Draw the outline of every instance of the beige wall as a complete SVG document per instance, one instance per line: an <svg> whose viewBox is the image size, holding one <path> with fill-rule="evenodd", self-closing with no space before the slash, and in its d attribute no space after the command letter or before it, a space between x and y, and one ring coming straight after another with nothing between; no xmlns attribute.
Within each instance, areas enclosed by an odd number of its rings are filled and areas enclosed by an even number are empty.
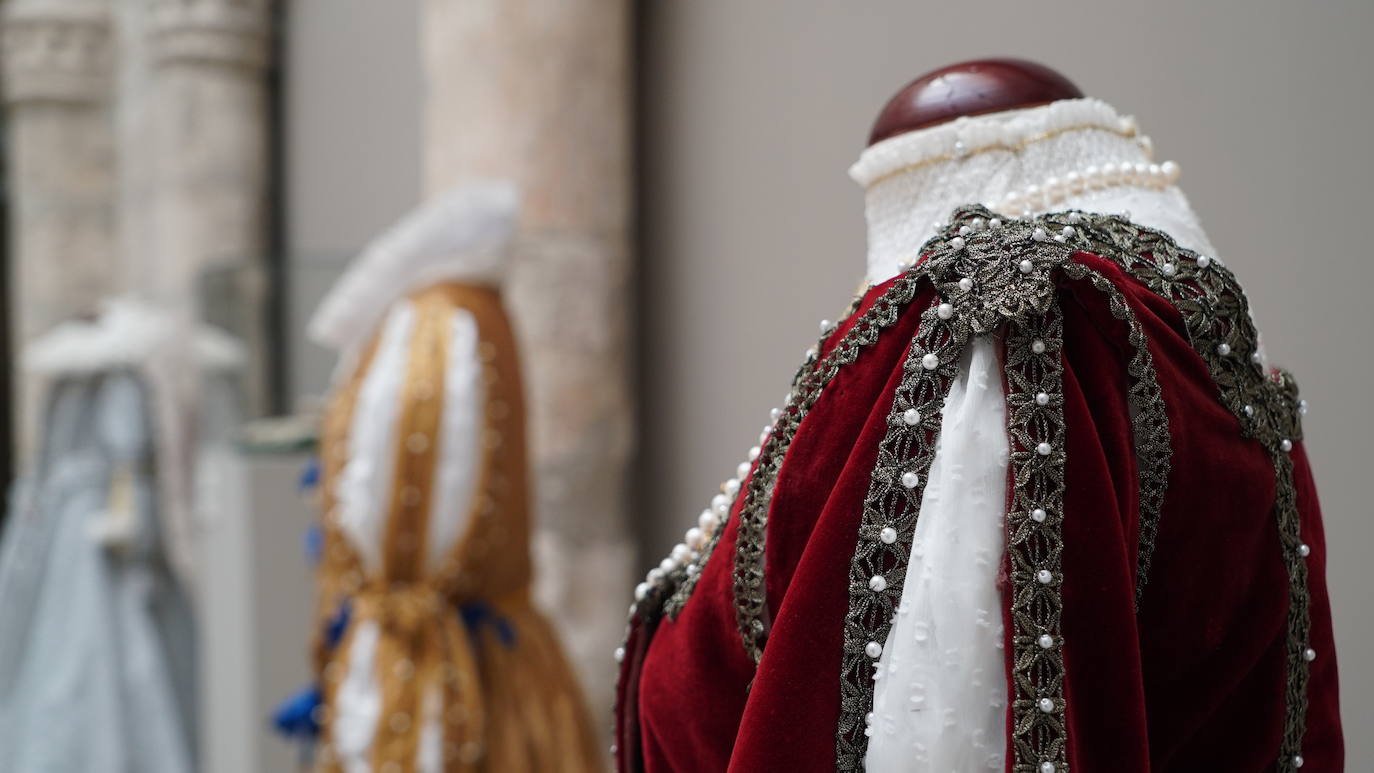
<svg viewBox="0 0 1374 773"><path fill-rule="evenodd" d="M317 395L326 387L335 356L305 339L304 326L320 299L345 266L367 241L419 202L421 189L420 109L423 92L419 58L418 0L290 0L287 5L285 80L285 178L286 238L291 277L289 318L292 396Z"/></svg>
<svg viewBox="0 0 1374 773"><path fill-rule="evenodd" d="M835 317L862 275L864 243L861 195L845 176L879 107L904 81L941 64L986 55L1019 55L1043 61L1069 75L1086 91L1139 116L1162 158L1181 162L1183 183L1223 256L1246 284L1273 357L1296 372L1313 408L1305 423L1325 509L1351 771L1374 769L1374 611L1373 514L1361 496L1374 454L1369 386L1374 380L1369 350L1374 260L1365 236L1373 176L1374 48L1374 5L1366 1L1299 3L1248 0L1202 3L1174 0L1118 5L1044 0L986 13L960 3L693 0L642 4L642 372L644 432L640 500L648 559L665 553L756 438L823 317Z"/></svg>

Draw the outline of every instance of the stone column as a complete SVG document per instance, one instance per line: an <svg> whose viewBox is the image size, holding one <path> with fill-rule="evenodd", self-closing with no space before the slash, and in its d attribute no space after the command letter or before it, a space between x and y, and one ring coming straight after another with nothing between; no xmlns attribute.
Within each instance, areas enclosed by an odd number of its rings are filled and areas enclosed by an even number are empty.
<svg viewBox="0 0 1374 773"><path fill-rule="evenodd" d="M184 315L188 321L207 314L195 304L207 271L218 270L213 279L218 294L236 296L235 302L211 311L215 322L226 325L242 339L251 358L244 373L250 416L264 408L267 373L266 258L268 129L265 73L269 54L268 0L143 0L148 3L147 25L151 68L151 114L149 118L151 213L147 220L148 250L131 257L144 294Z"/></svg>
<svg viewBox="0 0 1374 773"><path fill-rule="evenodd" d="M24 343L66 317L93 311L98 300L110 292L118 272L115 266L113 136L109 108L111 54L109 17L103 0L12 0L3 5L3 66L8 164L12 201L9 308L13 309L12 352L21 353ZM38 395L22 378L16 378L19 397L14 407L21 451L32 446Z"/></svg>
<svg viewBox="0 0 1374 773"><path fill-rule="evenodd" d="M626 503L627 467L633 441L633 403L630 380L628 213L629 209L629 2L620 0L424 0L421 23L426 88L424 159L427 191L432 194L468 177L513 179L522 189L524 220L506 293L522 343L528 392L538 537L536 541L541 603L550 612L582 674L595 710L609 710L614 673L611 653L622 633L634 558Z"/></svg>

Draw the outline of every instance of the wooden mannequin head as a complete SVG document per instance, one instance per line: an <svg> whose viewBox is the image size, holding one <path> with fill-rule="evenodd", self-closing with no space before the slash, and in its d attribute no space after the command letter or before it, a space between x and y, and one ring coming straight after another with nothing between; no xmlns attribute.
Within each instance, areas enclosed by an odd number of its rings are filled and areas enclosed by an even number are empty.
<svg viewBox="0 0 1374 773"><path fill-rule="evenodd" d="M874 123L869 139L870 145L897 135L931 126L961 117L1036 106L1063 99L1083 98L1083 93L1063 75L1043 65L1020 59L1001 58L969 61L949 65L923 75L900 90L885 106Z"/></svg>

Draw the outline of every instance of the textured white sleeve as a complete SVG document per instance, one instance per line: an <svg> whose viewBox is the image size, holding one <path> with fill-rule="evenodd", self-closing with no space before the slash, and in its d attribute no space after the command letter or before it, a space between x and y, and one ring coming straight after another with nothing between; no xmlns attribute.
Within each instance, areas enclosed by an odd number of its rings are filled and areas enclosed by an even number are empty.
<svg viewBox="0 0 1374 773"><path fill-rule="evenodd" d="M1004 547L1003 528L1009 455L1001 368L994 341L978 337L966 351L944 407L942 427L916 527L907 575L897 614L878 664L866 767L870 773L903 773L921 771L1003 771L1006 752L1005 714L1007 697L1003 647L1003 603L996 582Z"/></svg>
<svg viewBox="0 0 1374 773"><path fill-rule="evenodd" d="M359 555L368 574L379 571L387 506L390 502L397 431L415 311L409 302L396 305L386 318L376 352L361 385L348 434L347 461L341 471L336 494L336 522Z"/></svg>
<svg viewBox="0 0 1374 773"><path fill-rule="evenodd" d="M436 570L449 553L467 525L476 488L483 447L482 441L486 393L478 347L479 333L475 319L470 312L459 308L453 315L445 372L442 418L438 434L438 457L430 508L427 560L430 571Z"/></svg>
<svg viewBox="0 0 1374 773"><path fill-rule="evenodd" d="M352 646L343 659L348 668L337 691L332 719L331 739L335 755L346 773L371 773L371 749L381 712L381 689L375 673L374 662L380 631L376 621L361 622L351 638Z"/></svg>

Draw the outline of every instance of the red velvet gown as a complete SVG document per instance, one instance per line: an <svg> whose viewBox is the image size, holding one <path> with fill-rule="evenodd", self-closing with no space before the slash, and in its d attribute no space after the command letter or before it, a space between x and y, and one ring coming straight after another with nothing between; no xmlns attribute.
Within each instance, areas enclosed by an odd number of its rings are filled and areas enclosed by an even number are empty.
<svg viewBox="0 0 1374 773"><path fill-rule="evenodd" d="M1233 275L1217 261L1176 246L1168 236L1119 218L1070 212L1020 220L965 206L906 274L870 289L800 369L789 398L719 529L700 551L651 572L631 613L617 694L616 759L621 771L818 771L862 769L872 700L872 642L884 642L899 598L925 475L934 455L942 402L965 345L976 336L993 336L1003 355L1010 446L1005 554L997 582L1003 591L1006 641L1008 771L1027 773L1173 771L1340 771L1343 755L1320 509L1301 435L1302 403L1291 375L1263 365L1246 300Z"/></svg>

